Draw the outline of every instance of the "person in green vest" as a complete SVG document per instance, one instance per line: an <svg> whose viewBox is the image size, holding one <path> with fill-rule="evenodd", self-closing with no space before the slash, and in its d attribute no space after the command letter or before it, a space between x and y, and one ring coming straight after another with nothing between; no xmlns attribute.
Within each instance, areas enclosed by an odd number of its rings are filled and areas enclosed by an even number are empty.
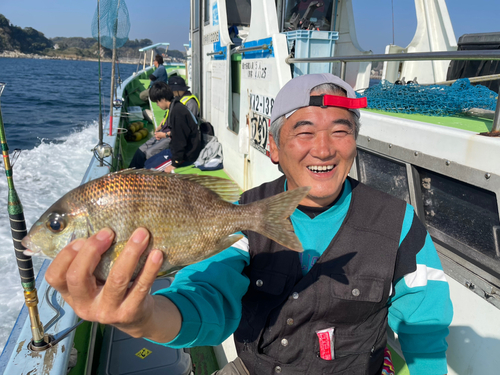
<svg viewBox="0 0 500 375"><path fill-rule="evenodd" d="M179 98L181 103L185 105L197 119L200 115L200 103L197 97L191 93L183 78L179 76L171 76L168 80L168 84L174 94L174 97Z"/></svg>

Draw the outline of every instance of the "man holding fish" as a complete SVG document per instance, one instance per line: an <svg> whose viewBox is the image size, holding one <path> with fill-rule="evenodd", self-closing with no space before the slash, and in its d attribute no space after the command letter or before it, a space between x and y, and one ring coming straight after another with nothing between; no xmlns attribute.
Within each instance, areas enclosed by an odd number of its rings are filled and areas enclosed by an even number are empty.
<svg viewBox="0 0 500 375"><path fill-rule="evenodd" d="M47 271L46 278L82 319L113 325L134 337L142 337L177 348L219 344L233 333L239 357L223 369L219 374L336 374L383 374L387 324L397 333L411 374L446 374L446 338L453 313L447 284L437 253L427 232L409 204L370 188L348 177L356 152L356 140L359 130L359 108L366 106L366 98L357 99L350 85L330 74L315 74L293 78L278 93L273 107L270 144L272 161L280 166L285 176L243 193L238 204L244 209L279 194L282 198L296 191L298 196L288 201L287 206L300 205L294 210L287 210L279 216L288 215L302 248L270 231L250 225L237 224L206 245L211 250L185 261L177 261L168 253L172 243L160 252L161 236L151 229L137 228L127 242L117 230L102 229L94 223L90 238L75 240L61 250ZM168 273L169 268L199 261L179 271L170 288L149 296L149 290L157 275ZM95 271L105 253L113 266L96 278ZM53 215L44 226L60 228ZM137 268L142 258L145 264L139 272ZM109 247L120 249L109 256ZM291 229L283 225L279 231L286 232ZM34 251L27 239L23 244ZM219 253L223 244L230 248ZM197 242L200 233L190 239ZM104 286L98 279L106 279Z"/></svg>

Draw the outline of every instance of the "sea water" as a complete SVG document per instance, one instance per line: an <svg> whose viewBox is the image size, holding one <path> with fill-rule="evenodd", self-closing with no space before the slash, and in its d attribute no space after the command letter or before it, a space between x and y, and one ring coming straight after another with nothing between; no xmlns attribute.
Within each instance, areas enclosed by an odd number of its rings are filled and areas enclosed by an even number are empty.
<svg viewBox="0 0 500 375"><path fill-rule="evenodd" d="M28 229L50 205L67 192L79 185L93 155L91 150L98 142L99 94L98 72L99 66L98 62L0 58L0 82L6 83L0 102L9 150L12 158L15 148L20 150L19 157L13 163L14 184L22 204ZM0 353L3 348L24 302L23 291L16 262L7 209L7 183L2 160L0 163ZM111 63L102 63L102 90L103 118L108 119ZM137 66L120 64L118 69L123 80L137 70ZM44 259L33 257L35 274L39 269Z"/></svg>

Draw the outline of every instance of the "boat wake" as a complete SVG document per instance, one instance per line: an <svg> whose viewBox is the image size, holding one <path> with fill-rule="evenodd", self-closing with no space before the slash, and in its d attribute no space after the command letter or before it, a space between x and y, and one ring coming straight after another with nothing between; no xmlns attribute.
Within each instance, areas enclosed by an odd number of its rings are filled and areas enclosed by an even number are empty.
<svg viewBox="0 0 500 375"><path fill-rule="evenodd" d="M22 151L13 168L15 187L23 207L28 230L37 219L50 205L67 192L79 185L93 155L91 149L97 144L98 124L94 121L69 135L49 142L42 140L41 144L32 149ZM19 313L24 301L23 292L16 263L7 210L7 182L4 172L3 161L0 161L1 174L0 181L0 286L0 317L0 351L2 351ZM33 261L36 275L44 259L34 257Z"/></svg>

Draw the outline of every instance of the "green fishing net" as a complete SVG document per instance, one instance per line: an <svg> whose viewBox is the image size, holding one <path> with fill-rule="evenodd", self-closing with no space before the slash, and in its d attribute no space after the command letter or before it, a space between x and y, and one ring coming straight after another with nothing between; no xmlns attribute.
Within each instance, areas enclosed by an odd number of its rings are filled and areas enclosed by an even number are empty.
<svg viewBox="0 0 500 375"><path fill-rule="evenodd" d="M113 39L116 38L116 43L115 47L119 48L127 42L130 29L130 22L128 10L124 0L99 0L97 8L92 21L92 36L97 40L100 33L101 44L104 48L113 49Z"/></svg>
<svg viewBox="0 0 500 375"><path fill-rule="evenodd" d="M394 84L385 80L378 84L366 89L362 95L357 96L367 96L368 108L381 110L391 112L411 114L421 114L433 116L450 116L459 114L467 111L472 108L478 108L491 110L495 110L498 94L481 85L472 85L467 77L458 80L450 86L440 85L422 85L410 83L405 85Z"/></svg>

